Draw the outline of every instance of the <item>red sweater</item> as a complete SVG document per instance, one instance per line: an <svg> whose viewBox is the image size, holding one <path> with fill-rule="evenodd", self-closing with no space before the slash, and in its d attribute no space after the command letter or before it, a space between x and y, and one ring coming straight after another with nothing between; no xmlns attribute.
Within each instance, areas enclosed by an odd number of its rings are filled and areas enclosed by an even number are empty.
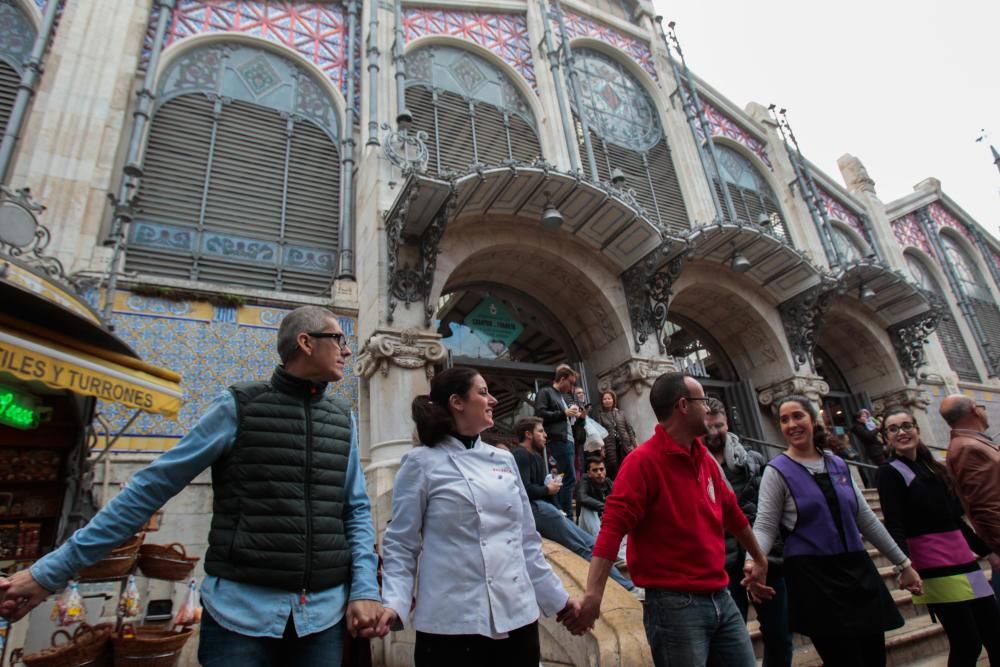
<svg viewBox="0 0 1000 667"><path fill-rule="evenodd" d="M699 440L693 446L693 453L671 438L659 424L653 437L641 445L626 458L615 480L612 495L608 497L593 555L614 561L623 536L628 534L627 559L631 579L639 586L695 593L715 592L726 587L724 530L736 534L749 524L725 480L720 467Z"/></svg>

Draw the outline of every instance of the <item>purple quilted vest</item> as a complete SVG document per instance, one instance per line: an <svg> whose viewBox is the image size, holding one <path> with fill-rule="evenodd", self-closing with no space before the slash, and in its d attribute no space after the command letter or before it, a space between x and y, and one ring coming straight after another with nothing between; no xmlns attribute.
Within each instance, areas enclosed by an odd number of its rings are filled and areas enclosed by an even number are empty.
<svg viewBox="0 0 1000 667"><path fill-rule="evenodd" d="M833 486L839 506L843 531L838 530L833 513L818 483L807 469L786 455L779 455L768 464L781 473L797 506L797 519L794 529L786 538L784 548L784 558L799 556L826 556L861 551L865 550L855 519L858 503L846 463L838 456L825 456L825 467Z"/></svg>

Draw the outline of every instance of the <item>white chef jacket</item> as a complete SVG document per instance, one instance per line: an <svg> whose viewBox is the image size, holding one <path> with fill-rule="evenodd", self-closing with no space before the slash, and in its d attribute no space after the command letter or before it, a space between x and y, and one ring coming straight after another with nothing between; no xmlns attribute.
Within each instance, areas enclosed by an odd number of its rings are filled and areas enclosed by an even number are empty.
<svg viewBox="0 0 1000 667"><path fill-rule="evenodd" d="M568 594L545 560L528 500L512 454L477 440L471 449L449 436L433 447L418 446L405 455L394 483L392 519L384 535L383 605L394 610L403 622L409 617L415 579L418 585L412 627L419 631L444 635L477 634L502 639L508 632L538 620L538 607L547 615L555 614L567 604Z"/></svg>

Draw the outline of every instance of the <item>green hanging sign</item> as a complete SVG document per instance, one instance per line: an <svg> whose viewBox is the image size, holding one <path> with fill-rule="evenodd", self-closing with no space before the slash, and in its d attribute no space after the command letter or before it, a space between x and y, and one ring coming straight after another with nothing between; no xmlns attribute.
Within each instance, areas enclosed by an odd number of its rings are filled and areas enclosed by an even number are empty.
<svg viewBox="0 0 1000 667"><path fill-rule="evenodd" d="M466 315L463 324L473 331L495 354L500 355L518 338L524 329L523 325L513 317L500 301L489 295Z"/></svg>
<svg viewBox="0 0 1000 667"><path fill-rule="evenodd" d="M37 428L39 421L39 411L36 406L34 398L28 395L17 392L6 386L0 385L0 424L26 430Z"/></svg>

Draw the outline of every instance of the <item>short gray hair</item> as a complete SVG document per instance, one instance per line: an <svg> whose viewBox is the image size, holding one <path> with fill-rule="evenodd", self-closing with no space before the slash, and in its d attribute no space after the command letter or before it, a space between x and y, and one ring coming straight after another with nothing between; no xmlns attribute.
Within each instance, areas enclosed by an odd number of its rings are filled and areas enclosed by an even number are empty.
<svg viewBox="0 0 1000 667"><path fill-rule="evenodd" d="M317 332L323 329L329 319L336 319L336 315L328 309L320 306L304 306L295 309L288 313L282 320L278 331L276 344L278 356L283 364L291 360L298 349L297 337L301 333Z"/></svg>
<svg viewBox="0 0 1000 667"><path fill-rule="evenodd" d="M941 411L941 416L949 426L953 426L963 419L975 409L976 404L974 400L965 396L960 396L948 410Z"/></svg>

